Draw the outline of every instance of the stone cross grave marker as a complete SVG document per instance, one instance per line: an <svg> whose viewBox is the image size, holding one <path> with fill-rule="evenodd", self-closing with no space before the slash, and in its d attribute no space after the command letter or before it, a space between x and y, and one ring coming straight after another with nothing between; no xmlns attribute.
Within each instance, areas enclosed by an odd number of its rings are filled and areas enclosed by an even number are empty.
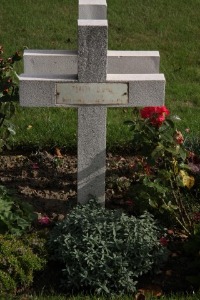
<svg viewBox="0 0 200 300"><path fill-rule="evenodd" d="M89 195L96 197L103 206L105 201L106 143L106 123L107 107L129 107L152 106L160 106L164 104L165 88L165 79L163 74L159 74L159 53L155 51L107 51L108 28L106 0L79 0L78 39L78 51L56 50L24 50L24 74L20 74L20 105L30 107L78 107L78 183L77 190L79 203L87 202Z"/></svg>

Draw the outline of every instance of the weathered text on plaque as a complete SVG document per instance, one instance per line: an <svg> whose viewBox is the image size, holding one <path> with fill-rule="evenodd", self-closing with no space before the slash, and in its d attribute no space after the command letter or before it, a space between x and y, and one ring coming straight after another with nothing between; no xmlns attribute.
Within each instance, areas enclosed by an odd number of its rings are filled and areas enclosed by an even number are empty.
<svg viewBox="0 0 200 300"><path fill-rule="evenodd" d="M105 105L128 104L128 83L121 83L116 83L56 83L56 104L71 105Z"/></svg>

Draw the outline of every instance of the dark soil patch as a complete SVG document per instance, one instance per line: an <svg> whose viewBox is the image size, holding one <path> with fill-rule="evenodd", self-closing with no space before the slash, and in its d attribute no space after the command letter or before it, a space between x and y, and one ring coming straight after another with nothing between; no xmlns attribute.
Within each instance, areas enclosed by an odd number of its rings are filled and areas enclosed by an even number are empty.
<svg viewBox="0 0 200 300"><path fill-rule="evenodd" d="M36 212L48 215L50 217L54 214L61 214L66 215L69 205L76 204L77 178L77 156L73 154L65 154L61 155L57 149L56 154L52 154L46 151L30 153L5 153L0 155L0 184L14 190L16 195L24 201L31 203ZM128 167L132 164L134 157L129 156L125 158L120 155L112 155L110 152L107 156L107 182L108 182L106 190L106 205L118 207L125 205L127 199L125 194L125 190L120 184L124 179L126 175ZM117 184L116 179L117 179L119 184Z"/></svg>

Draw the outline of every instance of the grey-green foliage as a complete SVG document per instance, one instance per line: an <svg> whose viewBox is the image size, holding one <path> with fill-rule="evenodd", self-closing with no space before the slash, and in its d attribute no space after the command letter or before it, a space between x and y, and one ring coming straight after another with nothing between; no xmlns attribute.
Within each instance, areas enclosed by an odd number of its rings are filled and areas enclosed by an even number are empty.
<svg viewBox="0 0 200 300"><path fill-rule="evenodd" d="M136 290L137 278L152 269L154 265L161 263L165 251L161 246L159 242L159 231L151 215L146 212L138 218L133 216L129 216L119 210L113 211L102 208L92 199L88 204L82 206L78 205L64 220L56 225L51 234L49 242L49 248L52 254L52 258L63 263L63 280L62 284L65 289L76 291L87 291L94 292L98 294L116 294L133 292Z"/></svg>

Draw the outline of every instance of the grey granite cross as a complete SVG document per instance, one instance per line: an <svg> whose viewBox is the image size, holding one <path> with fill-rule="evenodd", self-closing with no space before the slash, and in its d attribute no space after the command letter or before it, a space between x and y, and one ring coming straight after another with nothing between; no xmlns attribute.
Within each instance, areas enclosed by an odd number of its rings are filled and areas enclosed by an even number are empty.
<svg viewBox="0 0 200 300"><path fill-rule="evenodd" d="M90 194L94 197L104 206L105 200L106 143L106 125L107 107L129 107L152 106L160 106L164 104L165 88L165 79L163 74L159 74L159 53L155 51L107 51L108 28L106 0L79 0L78 39L78 51L56 50L24 50L24 74L20 74L20 102L21 106L36 107L78 107L78 185L77 190L79 203L86 203Z"/></svg>

